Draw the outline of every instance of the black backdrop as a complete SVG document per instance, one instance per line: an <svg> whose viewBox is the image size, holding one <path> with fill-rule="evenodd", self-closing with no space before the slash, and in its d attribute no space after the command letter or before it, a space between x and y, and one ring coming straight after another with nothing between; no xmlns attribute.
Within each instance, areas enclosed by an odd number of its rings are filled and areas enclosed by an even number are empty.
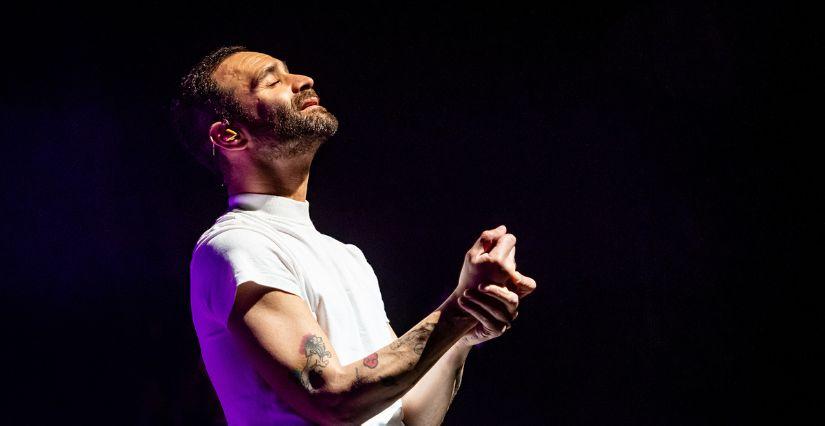
<svg viewBox="0 0 825 426"><path fill-rule="evenodd" d="M4 263L5 382L13 394L3 415L13 423L220 424L220 409L200 361L188 304L188 262L195 240L226 207L225 189L181 149L166 116L178 78L201 56L219 45L242 44L285 60L293 72L311 75L326 107L340 118L340 130L318 153L309 181L310 212L318 230L361 247L378 275L389 318L400 335L438 305L455 285L463 254L481 230L504 223L518 238L518 268L538 281L539 289L525 302L511 332L470 352L462 388L445 420L447 424L739 424L793 410L771 399L765 383L776 376L802 377L800 351L788 350L777 358L779 369L760 363L755 354L774 347L765 340L782 287L799 278L788 263L799 255L796 239L807 232L789 203L822 195L803 186L822 173L801 166L807 155L791 154L793 139L775 134L783 107L776 84L803 90L802 80L780 80L781 58L800 44L778 40L788 21L773 6L734 7L715 2L621 3L539 7L509 3L480 8L421 5L324 8L278 3L171 6L158 1L139 5L53 8L42 5L7 20L3 85ZM805 43L813 39L801 20L796 22Z"/></svg>

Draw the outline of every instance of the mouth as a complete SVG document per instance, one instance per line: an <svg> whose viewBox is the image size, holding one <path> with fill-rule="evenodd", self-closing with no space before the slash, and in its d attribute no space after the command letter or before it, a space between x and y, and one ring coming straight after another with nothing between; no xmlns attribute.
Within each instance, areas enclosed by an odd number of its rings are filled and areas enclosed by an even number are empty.
<svg viewBox="0 0 825 426"><path fill-rule="evenodd" d="M319 99L314 97L313 98L309 98L304 101L303 102L300 109L303 110L309 108L313 106L318 106L319 104Z"/></svg>

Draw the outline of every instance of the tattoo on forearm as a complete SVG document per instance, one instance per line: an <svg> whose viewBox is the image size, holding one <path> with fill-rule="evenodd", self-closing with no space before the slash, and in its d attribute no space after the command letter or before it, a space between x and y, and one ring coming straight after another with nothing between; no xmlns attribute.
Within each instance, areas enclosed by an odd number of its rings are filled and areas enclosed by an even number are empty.
<svg viewBox="0 0 825 426"><path fill-rule="evenodd" d="M425 349L426 343L435 327L435 323L426 323L419 327L409 332L390 344L391 349L396 350L402 347L407 346L411 347L416 354L421 355Z"/></svg>
<svg viewBox="0 0 825 426"><path fill-rule="evenodd" d="M411 348L415 354L421 355L424 351L427 342L431 334L435 328L435 323L426 323L407 333L389 344L390 349L395 350L403 348ZM362 359L362 363L366 368L374 369L378 367L379 361L379 354L375 352ZM378 382L382 385L388 387L398 386L399 382L399 377L390 376L378 377ZM363 378L359 375L359 370L356 366L355 371L355 386L364 383ZM407 366L412 366L415 361L409 361Z"/></svg>
<svg viewBox="0 0 825 426"><path fill-rule="evenodd" d="M378 355L377 353L373 353L363 359L363 365L369 368L373 369L377 367L378 363Z"/></svg>
<svg viewBox="0 0 825 426"><path fill-rule="evenodd" d="M359 387L364 383L362 378L359 373L358 368L359 367L355 367L355 379L353 383L353 388L355 388Z"/></svg>
<svg viewBox="0 0 825 426"><path fill-rule="evenodd" d="M303 337L301 348L303 353L306 357L306 364L302 371L296 371L298 377L302 385L308 390L313 391L317 389L323 384L322 377L323 368L327 366L331 357L331 353L325 349L322 337L309 334Z"/></svg>

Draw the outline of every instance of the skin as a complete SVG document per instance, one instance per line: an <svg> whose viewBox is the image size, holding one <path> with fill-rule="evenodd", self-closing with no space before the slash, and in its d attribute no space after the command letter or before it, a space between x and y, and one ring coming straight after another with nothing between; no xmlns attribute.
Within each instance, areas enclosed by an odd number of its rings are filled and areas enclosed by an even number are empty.
<svg viewBox="0 0 825 426"><path fill-rule="evenodd" d="M360 423L372 417L403 396L405 424L436 424L441 422L460 385L465 360L473 345L499 337L516 317L520 300L536 288L536 282L515 269L515 237L500 226L483 232L466 254L456 289L439 307L400 337L389 327L395 340L379 350L347 365L342 365L328 337L314 318L305 302L296 295L249 282L239 285L228 325L233 337L246 352L258 372L298 413L315 422L341 424ZM284 141L275 140L241 121L227 124L218 120L210 126L209 135L227 161L223 179L230 195L245 192L279 195L301 201L305 201L311 162L323 138L298 141L310 148L301 154L274 158L266 150ZM259 52L238 52L225 59L212 75L217 84L233 95L252 118L262 120L261 107L293 108L298 114L330 114L322 105L302 110L295 104L315 94L311 77L289 73L283 61ZM273 66L275 71L254 84L262 70Z"/></svg>
<svg viewBox="0 0 825 426"><path fill-rule="evenodd" d="M224 174L224 183L230 196L238 193L247 192L279 195L301 201L305 201L310 168L316 150L293 158L271 159L262 154L263 142L258 140L248 126L239 122L227 126L220 121L212 124L209 130L210 137L221 148L229 166L228 172ZM306 91L312 90L315 81L308 76L290 73L282 61L266 54L255 52L237 52L221 62L212 75L218 86L232 93L246 111L260 119L259 104L291 106L297 97L306 95ZM276 66L275 72L262 80L258 86L253 88L252 83L258 73L272 65ZM300 112L304 114L315 114L327 112L321 105ZM229 140L233 136L226 128L236 131L239 135L233 140Z"/></svg>

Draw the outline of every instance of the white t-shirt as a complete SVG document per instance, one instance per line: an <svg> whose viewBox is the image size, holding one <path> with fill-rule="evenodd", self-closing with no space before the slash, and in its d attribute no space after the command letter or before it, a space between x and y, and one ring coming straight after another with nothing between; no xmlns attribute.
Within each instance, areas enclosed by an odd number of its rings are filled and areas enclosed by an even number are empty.
<svg viewBox="0 0 825 426"><path fill-rule="evenodd" d="M229 197L229 208L199 239L194 249L190 266L192 317L206 368L230 425L298 425L311 424L283 401L257 373L250 362L231 337L226 325L234 300L237 286L248 281L293 293L304 300L335 349L342 365L347 365L376 351L393 341L376 275L359 248L351 244L345 244L316 230L309 217L309 202L265 194L243 193ZM402 403L400 399L365 423L369 425L402 425Z"/></svg>

